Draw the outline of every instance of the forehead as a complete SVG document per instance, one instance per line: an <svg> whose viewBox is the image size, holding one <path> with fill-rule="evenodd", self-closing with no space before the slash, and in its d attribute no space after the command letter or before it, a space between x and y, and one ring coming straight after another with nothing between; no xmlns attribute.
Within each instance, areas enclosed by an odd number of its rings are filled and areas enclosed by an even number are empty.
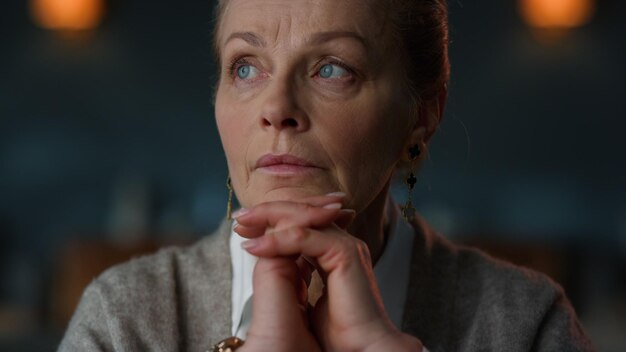
<svg viewBox="0 0 626 352"><path fill-rule="evenodd" d="M376 13L369 0L231 0L227 2L220 21L220 27L218 33L218 45L222 46L229 33L242 31L258 33L267 40L276 42L293 41L304 39L313 33L334 31L353 32L372 42L376 42L382 34L381 16Z"/></svg>

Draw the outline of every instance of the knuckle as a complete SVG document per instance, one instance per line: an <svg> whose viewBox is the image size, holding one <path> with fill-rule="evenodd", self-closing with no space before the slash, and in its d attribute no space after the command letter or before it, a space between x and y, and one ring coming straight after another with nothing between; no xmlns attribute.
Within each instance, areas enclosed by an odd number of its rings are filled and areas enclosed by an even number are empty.
<svg viewBox="0 0 626 352"><path fill-rule="evenodd" d="M317 218L319 217L322 212L322 208L318 207L308 204L302 204L303 208L301 212L299 213L304 215L302 219L306 224L310 224L314 223Z"/></svg>
<svg viewBox="0 0 626 352"><path fill-rule="evenodd" d="M357 243L349 238L338 238L334 245L328 251L325 256L327 260L335 266L344 266L349 263L355 260L358 256L359 251Z"/></svg>
<svg viewBox="0 0 626 352"><path fill-rule="evenodd" d="M355 244L355 250L357 250L359 254L364 255L362 254L369 255L369 248L365 242L363 240L355 238L354 242Z"/></svg>
<svg viewBox="0 0 626 352"><path fill-rule="evenodd" d="M298 202L294 204L298 207L300 211L301 210L309 211L315 208L315 207L308 203L304 202Z"/></svg>
<svg viewBox="0 0 626 352"><path fill-rule="evenodd" d="M355 256L359 254L362 241L356 238L346 236L341 239L342 244L345 249L345 251L351 255L351 256Z"/></svg>
<svg viewBox="0 0 626 352"><path fill-rule="evenodd" d="M365 262L369 263L371 260L367 244L363 241L357 238L351 236L347 236L339 239L335 247L328 253L333 262L338 266L348 267L356 263L361 262L361 263Z"/></svg>
<svg viewBox="0 0 626 352"><path fill-rule="evenodd" d="M370 253L369 248L365 242L359 239L357 243L357 250L359 259L365 263L368 263L371 267L371 257Z"/></svg>
<svg viewBox="0 0 626 352"><path fill-rule="evenodd" d="M288 234L289 240L293 242L301 242L307 239L308 235L308 231L304 228L300 227L293 227L289 229Z"/></svg>

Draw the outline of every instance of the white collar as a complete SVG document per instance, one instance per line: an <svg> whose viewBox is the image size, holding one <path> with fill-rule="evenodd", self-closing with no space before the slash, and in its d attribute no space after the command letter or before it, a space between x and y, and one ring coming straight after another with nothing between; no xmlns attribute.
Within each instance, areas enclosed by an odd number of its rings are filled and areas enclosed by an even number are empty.
<svg viewBox="0 0 626 352"><path fill-rule="evenodd" d="M387 314L396 327L401 328L404 309L409 280L410 266L414 235L413 227L400 216L396 204L389 199L387 203L387 211L390 221L389 237L383 253L374 267L374 273ZM230 243L230 250L232 266L232 335L245 339L249 324L251 320L251 297L253 293L252 282L253 272L257 259L239 246L245 239L231 230Z"/></svg>

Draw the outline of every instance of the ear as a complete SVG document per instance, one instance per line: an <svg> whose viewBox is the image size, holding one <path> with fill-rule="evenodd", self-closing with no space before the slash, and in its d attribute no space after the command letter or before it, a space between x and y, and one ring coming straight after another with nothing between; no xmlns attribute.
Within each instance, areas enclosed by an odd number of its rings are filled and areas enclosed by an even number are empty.
<svg viewBox="0 0 626 352"><path fill-rule="evenodd" d="M443 118L445 106L447 99L447 85L445 85L439 90L438 94L429 99L423 101L420 105L416 121L409 138L405 149L407 150L413 146L418 145L423 155L432 137L438 128Z"/></svg>

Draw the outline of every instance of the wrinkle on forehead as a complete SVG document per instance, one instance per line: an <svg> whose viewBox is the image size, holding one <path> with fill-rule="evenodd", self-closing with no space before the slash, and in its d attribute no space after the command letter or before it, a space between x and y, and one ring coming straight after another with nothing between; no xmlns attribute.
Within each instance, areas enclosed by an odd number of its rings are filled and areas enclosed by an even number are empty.
<svg viewBox="0 0 626 352"><path fill-rule="evenodd" d="M374 6L370 0L318 0L314 1L300 0L229 0L225 6L219 25L218 38L220 46L224 44L222 34L224 30L233 30L232 26L237 26L236 30L249 30L260 34L271 43L285 45L302 44L303 37L309 32L334 30L345 31L355 31L372 43L380 40L385 31L384 25L385 21L381 21L383 16L376 15L380 10L380 6Z"/></svg>

